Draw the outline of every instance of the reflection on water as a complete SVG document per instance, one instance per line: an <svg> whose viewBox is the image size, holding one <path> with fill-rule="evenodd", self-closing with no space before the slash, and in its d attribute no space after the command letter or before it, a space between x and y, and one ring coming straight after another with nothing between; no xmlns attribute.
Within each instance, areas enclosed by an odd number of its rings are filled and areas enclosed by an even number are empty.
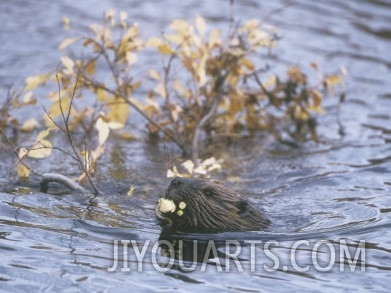
<svg viewBox="0 0 391 293"><path fill-rule="evenodd" d="M233 269L219 273L216 265L209 260L206 273L196 269L188 274L178 269L178 259L169 272L160 272L152 266L152 245L160 238L160 231L154 219L154 205L169 183L164 177L165 169L170 163L171 151L164 146L158 148L139 142L120 142L110 147L108 156L104 157L98 174L102 187L109 195L98 198L91 198L54 189L55 195L39 194L35 189L10 186L6 177L11 161L6 150L1 146L0 161L0 229L0 249L2 257L0 268L0 288L4 291L105 291L115 288L116 292L128 291L131 286L137 291L171 291L175 288L192 291L196 288L205 291L271 291L278 287L280 291L308 291L323 290L324 286L347 291L366 290L386 291L391 264L391 177L391 92L388 84L391 67L390 42L391 5L386 1L317 1L301 0L255 1L247 0L236 3L235 13L237 18L262 18L277 26L283 39L275 54L278 58L277 70L284 70L291 65L305 65L314 61L327 71L343 66L348 67L347 100L339 114L347 135L340 136L335 118L337 114L332 106L319 122L321 143L309 143L298 149L276 144L260 147L260 141L246 142L220 155L228 159L227 167L220 180L240 192L266 213L272 221L272 227L266 232L228 233L205 235L175 235L167 239L175 243L182 239L189 253L194 239L204 244L211 239L216 240L218 257L224 258L226 240L277 242L272 251L279 257L280 265L276 271L268 272L263 268L274 264L266 254L260 254L254 273L249 269L251 246L245 244L239 257L245 270L241 273ZM200 14L221 27L229 18L229 7L224 1L188 1L184 3L168 0L158 4L154 1L78 1L33 1L18 0L0 2L0 13L3 24L0 30L0 89L2 98L8 85L21 83L26 76L55 68L60 54L56 48L62 36L61 17L67 14L77 27L97 21L106 8L124 9L146 31L156 34L174 18L190 18ZM312 266L305 273L294 270L291 263L291 247L299 240L309 240L310 246L302 245L296 251L298 265L302 267L312 263L310 251L318 240L327 240L340 254L343 239L353 255L361 240L365 241L365 272L350 273L346 258L342 259L346 271L340 272L340 260L337 256L336 265L327 273L321 273ZM107 270L113 263L113 240L134 240L140 250L148 239L151 243L141 273L137 272L138 264L132 249L128 250L130 272L118 270L110 274ZM329 246L319 247L319 264L331 256ZM169 254L159 256L160 265L170 263ZM131 185L137 188L131 198L125 194ZM125 257L121 254L120 260L123 267ZM139 66L150 66L150 60Z"/></svg>

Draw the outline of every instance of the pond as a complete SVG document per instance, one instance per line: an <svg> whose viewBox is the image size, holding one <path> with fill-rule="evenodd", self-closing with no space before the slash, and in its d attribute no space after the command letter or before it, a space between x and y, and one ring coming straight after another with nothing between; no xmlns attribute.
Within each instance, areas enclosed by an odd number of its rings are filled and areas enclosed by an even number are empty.
<svg viewBox="0 0 391 293"><path fill-rule="evenodd" d="M349 292L365 291L388 292L391 267L391 92L390 84L391 56L391 5L387 0L329 1L291 0L262 1L244 0L235 2L235 18L240 19L259 18L277 27L282 40L275 53L282 71L292 65L306 65L313 61L326 71L346 67L349 73L346 79L346 100L339 112L332 106L319 121L320 142L304 144L296 149L273 141L265 143L254 138L221 151L221 157L226 159L226 166L216 179L246 197L268 216L272 224L266 231L241 233L199 234L195 235L178 234L169 241L175 244L182 243L187 253L197 239L200 249L219 250L214 259L199 262L191 271L192 261L181 262L170 257L170 253L155 246L161 234L153 213L157 199L162 196L169 183L165 175L173 151L168 144L152 145L140 139L128 142L114 140L103 157L97 174L100 187L105 191L106 196L94 197L66 193L62 188L54 188L52 194L40 193L36 183L11 183L8 175L14 162L10 149L0 144L0 250L2 258L0 266L0 292L122 292L223 291L238 292L299 291L308 292L332 290ZM157 34L175 18L191 19L200 14L217 26L223 26L230 18L229 1L99 1L37 1L16 0L0 2L1 27L0 32L0 99L4 99L8 87L21 85L26 77L56 68L62 53L56 49L63 37L62 16L68 16L79 27L98 21L106 9L124 10L146 31ZM69 175L70 164L53 162L48 169ZM346 135L340 135L336 115L340 118ZM131 185L135 188L133 196L126 195ZM144 258L139 261L138 256L144 252Z"/></svg>

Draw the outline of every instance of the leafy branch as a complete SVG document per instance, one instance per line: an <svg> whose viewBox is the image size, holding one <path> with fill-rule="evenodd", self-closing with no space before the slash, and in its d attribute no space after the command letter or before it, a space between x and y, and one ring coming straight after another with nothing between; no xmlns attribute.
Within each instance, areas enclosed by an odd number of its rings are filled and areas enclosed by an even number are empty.
<svg viewBox="0 0 391 293"><path fill-rule="evenodd" d="M25 96L32 97L31 91L50 82L56 82L57 90L47 95L52 102L50 108L44 110L47 130L40 133L30 155L37 158L49 155L48 149L58 150L76 162L82 174L80 180L85 178L96 194L100 193L92 178L93 166L102 154L109 135L115 131L125 137L132 136L127 131L130 109L134 109L144 119L147 132L161 140L169 140L178 146L184 157L191 158L195 169L202 164L203 150L206 143L213 143L214 139L230 139L267 131L272 133L279 139L286 134L295 142L318 139L316 131L316 118L323 113L322 103L326 94L334 94L334 88L339 87L343 93L344 72L324 76L316 64L310 64L319 77L317 83L311 85L304 70L294 66L288 68L285 76L270 75L269 56L271 51L279 42L275 28L256 20L234 21L233 0L231 4L231 16L226 35L221 30L208 27L206 20L199 16L192 21L176 19L162 35L144 40L137 25L128 23L126 12L107 11L102 24L91 24L87 33L72 32L77 36L65 39L58 46L62 50L72 46L86 56L83 60L68 56L61 57L61 65L54 74L37 75L26 79ZM141 52L152 47L164 60L162 68L153 68L135 77L134 70ZM75 146L74 132L79 126L86 133L96 128L98 147L92 151L85 149L82 156ZM46 138L52 129L57 129L66 137L70 150L54 147ZM153 87L137 92L147 78L153 82ZM77 110L74 104L76 98L83 99L84 108ZM97 73L107 73L104 77ZM59 116L62 123L56 121Z"/></svg>

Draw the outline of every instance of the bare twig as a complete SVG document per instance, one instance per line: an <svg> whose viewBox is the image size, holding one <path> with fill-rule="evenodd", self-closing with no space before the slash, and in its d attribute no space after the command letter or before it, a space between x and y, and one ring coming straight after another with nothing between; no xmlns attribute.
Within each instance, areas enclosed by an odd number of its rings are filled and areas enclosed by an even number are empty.
<svg viewBox="0 0 391 293"><path fill-rule="evenodd" d="M67 131L59 125L50 115L46 108L43 105L42 107L47 116L50 120L57 128L58 129L63 132L65 133Z"/></svg>
<svg viewBox="0 0 391 293"><path fill-rule="evenodd" d="M69 155L77 162L80 168L87 178L89 183L93 189L95 195L101 194L100 190L97 187L92 179L91 175L88 168L84 163L77 150L76 149L69 127L69 119L77 89L80 75L80 67L79 70L72 93L70 102L69 107L66 114L63 108L61 102L60 87L60 82L57 74L56 77L59 88L59 92L58 96L61 115L64 123L64 128L60 127L48 113L49 112L45 111L51 121L53 121L56 126L65 133L70 146L73 153L73 155L66 152ZM63 183L68 186L70 184ZM51 178L50 176L47 178Z"/></svg>
<svg viewBox="0 0 391 293"><path fill-rule="evenodd" d="M169 59L166 66L164 66L164 79L163 84L164 82L164 88L166 97L166 103L168 106L170 119L173 124L174 120L170 107L171 107L170 91L168 89L168 78L170 73L171 67L171 65L175 57L175 54L172 54Z"/></svg>
<svg viewBox="0 0 391 293"><path fill-rule="evenodd" d="M86 189L81 186L71 179L63 175L54 173L42 173L32 168L25 163L20 157L17 149L8 138L3 129L1 128L1 132L2 136L5 141L10 147L15 156L17 163L22 165L31 172L41 177L41 191L46 192L48 188L48 183L52 181L57 182L64 185L74 191L80 191L84 193L90 193ZM74 158L71 154L59 148L55 147L50 147L60 151ZM33 150L45 148L49 148L43 145L43 147L31 149Z"/></svg>
<svg viewBox="0 0 391 293"><path fill-rule="evenodd" d="M192 160L195 165L197 165L198 160L199 156L199 139L201 132L202 128L204 127L206 123L215 113L217 109L217 107L221 99L222 94L220 93L215 99L213 104L208 113L200 120L195 129L194 134L192 145Z"/></svg>

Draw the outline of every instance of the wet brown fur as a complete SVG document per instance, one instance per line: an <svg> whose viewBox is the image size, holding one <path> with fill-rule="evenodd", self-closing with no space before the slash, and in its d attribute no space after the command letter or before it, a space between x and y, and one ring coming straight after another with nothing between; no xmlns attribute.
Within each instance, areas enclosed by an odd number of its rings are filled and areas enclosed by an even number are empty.
<svg viewBox="0 0 391 293"><path fill-rule="evenodd" d="M157 206L155 213L160 225L167 230L190 232L214 232L264 230L271 222L249 203L232 190L206 180L198 179L186 179L177 177L173 179L164 197L166 199L173 200L176 206L181 202L185 202L186 206L181 217L175 212L162 213Z"/></svg>

